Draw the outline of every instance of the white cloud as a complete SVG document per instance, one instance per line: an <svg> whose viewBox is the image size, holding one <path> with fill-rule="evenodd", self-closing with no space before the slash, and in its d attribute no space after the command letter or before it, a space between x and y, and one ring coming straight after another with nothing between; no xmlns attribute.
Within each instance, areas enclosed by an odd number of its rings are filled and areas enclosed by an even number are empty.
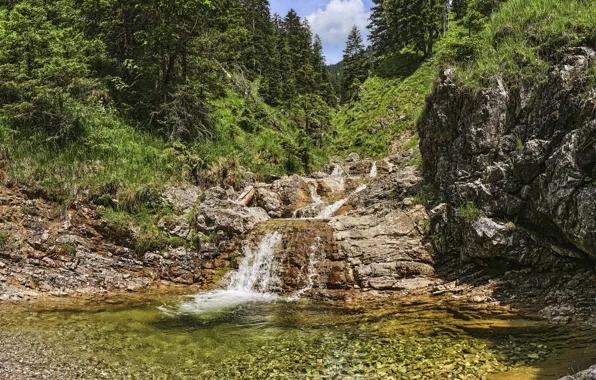
<svg viewBox="0 0 596 380"><path fill-rule="evenodd" d="M324 9L318 9L306 17L308 20L314 33L320 35L330 62L341 60L341 53L348 35L353 26L356 25L364 36L366 36L369 13L362 0L330 0Z"/></svg>

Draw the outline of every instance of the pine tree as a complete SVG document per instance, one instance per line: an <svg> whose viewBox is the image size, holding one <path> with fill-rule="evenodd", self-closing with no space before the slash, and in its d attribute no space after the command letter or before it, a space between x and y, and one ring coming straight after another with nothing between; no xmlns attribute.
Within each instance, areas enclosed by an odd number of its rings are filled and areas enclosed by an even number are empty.
<svg viewBox="0 0 596 380"><path fill-rule="evenodd" d="M323 49L322 42L319 36L315 35L313 46L312 63L314 71L314 82L316 86L316 92L328 105L333 107L337 105L336 96L331 80L331 75L327 69L325 62L325 58L323 54Z"/></svg>
<svg viewBox="0 0 596 380"><path fill-rule="evenodd" d="M376 56L381 56L392 52L392 40L389 35L389 27L386 13L383 6L384 0L373 0L374 5L371 9L370 23L367 27L370 31L368 38L374 50Z"/></svg>
<svg viewBox="0 0 596 380"><path fill-rule="evenodd" d="M361 33L355 25L348 36L345 48L343 52L343 64L342 87L342 91L341 98L344 103L352 99L357 93L357 87L364 82L368 75L369 66Z"/></svg>
<svg viewBox="0 0 596 380"><path fill-rule="evenodd" d="M387 44L393 46L394 52L405 46L410 46L416 50L423 53L427 58L433 55L435 41L439 39L444 32L448 21L447 6L447 0L385 0L384 5L387 16L387 23L389 30L387 34L388 39Z"/></svg>

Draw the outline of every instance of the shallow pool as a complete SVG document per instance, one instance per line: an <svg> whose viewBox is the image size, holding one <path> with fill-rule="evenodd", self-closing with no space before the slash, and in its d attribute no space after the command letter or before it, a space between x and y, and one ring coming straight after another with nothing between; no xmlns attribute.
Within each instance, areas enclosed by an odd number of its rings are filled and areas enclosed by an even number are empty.
<svg viewBox="0 0 596 380"><path fill-rule="evenodd" d="M73 302L40 307L0 305L0 377L31 378L143 378L259 379L268 378L457 379L505 378L510 379L540 379L557 378L596 363L596 337L592 329L575 326L553 326L540 321L520 318L510 313L487 313L422 301L393 305L379 303L354 305L300 301L249 302L221 310L197 313L178 307L189 300L182 297L154 300L128 300L112 303Z"/></svg>

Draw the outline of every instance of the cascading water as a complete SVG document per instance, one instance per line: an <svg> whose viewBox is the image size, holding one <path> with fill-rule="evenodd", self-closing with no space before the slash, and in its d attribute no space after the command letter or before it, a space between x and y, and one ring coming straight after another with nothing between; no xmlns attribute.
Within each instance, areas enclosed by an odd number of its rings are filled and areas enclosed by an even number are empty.
<svg viewBox="0 0 596 380"><path fill-rule="evenodd" d="M319 213L316 218L318 219L325 218L329 218L333 216L347 201L349 197L339 200L332 204L328 206ZM366 189L367 186L363 184L363 185L359 186L350 196L351 196L360 192Z"/></svg>
<svg viewBox="0 0 596 380"><path fill-rule="evenodd" d="M308 208L315 208L319 205L325 203L317 192L317 188L316 185L310 184L309 187L309 191L312 201L309 205L301 209L293 211L292 218L294 219L298 218L298 215L300 211L305 209Z"/></svg>
<svg viewBox="0 0 596 380"><path fill-rule="evenodd" d="M325 254L321 247L321 237L317 236L315 239L315 243L310 247L309 257L309 261L305 278L306 286L298 291L294 294L298 297L313 289L315 279L317 275L316 265L325 258Z"/></svg>
<svg viewBox="0 0 596 380"><path fill-rule="evenodd" d="M378 177L377 176L377 164L378 163L374 162L371 168L369 176L372 178Z"/></svg>
<svg viewBox="0 0 596 380"><path fill-rule="evenodd" d="M194 295L190 301L183 302L180 306L179 311L200 314L225 310L248 302L259 301L272 301L277 299L277 295L271 292L272 287L279 283L275 266L275 250L283 238L280 232L272 232L263 237L258 247L253 250L248 245L244 246L244 257L237 271L231 275L229 284L226 289L213 291Z"/></svg>
<svg viewBox="0 0 596 380"><path fill-rule="evenodd" d="M345 171L340 165L336 164L335 163L333 170L331 174L331 176L337 176L337 177L341 176L345 176L346 172Z"/></svg>

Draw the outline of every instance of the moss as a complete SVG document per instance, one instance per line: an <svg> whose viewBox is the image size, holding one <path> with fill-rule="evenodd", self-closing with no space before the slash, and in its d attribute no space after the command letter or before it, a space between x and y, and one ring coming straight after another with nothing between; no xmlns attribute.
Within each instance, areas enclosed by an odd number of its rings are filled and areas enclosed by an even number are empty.
<svg viewBox="0 0 596 380"><path fill-rule="evenodd" d="M432 208L438 204L442 202L443 198L440 192L436 186L432 184L425 184L417 194L413 198L412 204L418 204L422 205L428 209Z"/></svg>

